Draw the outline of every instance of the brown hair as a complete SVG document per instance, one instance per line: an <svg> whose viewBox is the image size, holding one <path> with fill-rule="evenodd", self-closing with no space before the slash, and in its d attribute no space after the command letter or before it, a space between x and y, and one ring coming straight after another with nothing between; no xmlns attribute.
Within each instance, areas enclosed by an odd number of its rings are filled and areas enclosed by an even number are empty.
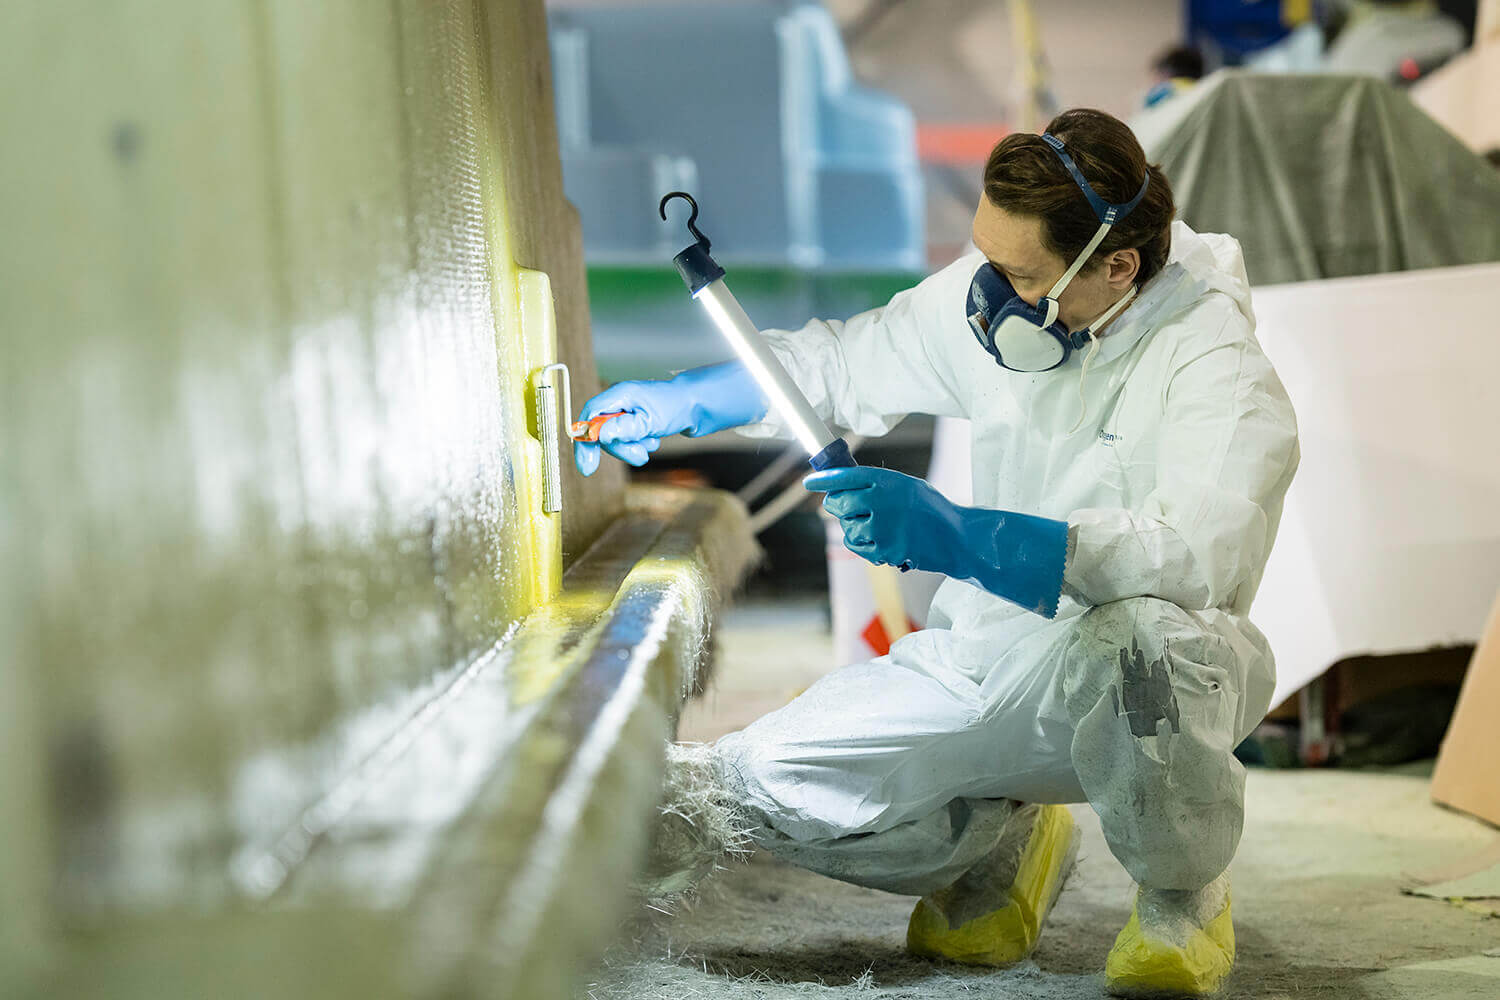
<svg viewBox="0 0 1500 1000"><path fill-rule="evenodd" d="M1142 259L1136 281L1142 285L1164 267L1170 247L1170 226L1175 210L1171 187L1159 165L1148 165L1142 148L1127 125L1107 113L1090 109L1071 109L1052 119L1045 131L1062 140L1070 156L1099 197L1114 205L1134 199L1148 170L1151 178L1145 197L1131 213L1113 227L1082 270L1093 270L1102 256L1121 249L1136 248ZM1100 225L1087 199L1055 151L1036 134L1016 133L1005 137L993 148L984 170L984 193L994 205L1012 213L1038 217L1042 220L1042 240L1047 249L1070 263L1084 248Z"/></svg>

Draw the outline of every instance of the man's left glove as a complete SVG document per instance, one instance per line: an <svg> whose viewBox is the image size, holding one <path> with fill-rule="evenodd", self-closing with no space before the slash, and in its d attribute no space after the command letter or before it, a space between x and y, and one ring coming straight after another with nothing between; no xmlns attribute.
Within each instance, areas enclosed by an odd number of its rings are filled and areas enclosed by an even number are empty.
<svg viewBox="0 0 1500 1000"><path fill-rule="evenodd" d="M807 490L827 493L822 506L840 520L847 549L871 562L925 570L963 580L1045 617L1055 617L1061 591L1067 552L1067 522L1036 516L953 504L925 481L887 469L862 466L819 471L803 479Z"/></svg>

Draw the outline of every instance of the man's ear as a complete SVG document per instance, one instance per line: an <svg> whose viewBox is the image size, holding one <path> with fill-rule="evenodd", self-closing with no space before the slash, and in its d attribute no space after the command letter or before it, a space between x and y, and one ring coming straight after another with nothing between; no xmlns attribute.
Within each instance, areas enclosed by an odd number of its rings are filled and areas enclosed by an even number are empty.
<svg viewBox="0 0 1500 1000"><path fill-rule="evenodd" d="M1133 247L1117 251L1110 255L1107 265L1107 279L1112 288L1123 290L1134 282L1140 271L1141 261L1139 251Z"/></svg>

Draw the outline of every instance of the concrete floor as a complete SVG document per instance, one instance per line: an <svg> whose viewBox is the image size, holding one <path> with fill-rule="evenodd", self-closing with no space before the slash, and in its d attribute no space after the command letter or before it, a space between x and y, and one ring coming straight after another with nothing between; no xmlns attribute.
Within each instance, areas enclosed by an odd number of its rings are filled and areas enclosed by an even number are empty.
<svg viewBox="0 0 1500 1000"><path fill-rule="evenodd" d="M1425 766L1387 772L1253 770L1249 777L1246 826L1236 866L1233 900L1240 960L1224 997L1311 1000L1500 998L1500 922L1484 904L1459 905L1401 894L1415 876L1479 855L1495 856L1500 831L1430 804ZM1073 807L1085 835L1079 865L1051 916L1034 959L1013 969L982 971L910 959L903 948L906 917L914 900L824 879L762 855L712 881L697 902L670 917L646 913L629 929L629 943L613 950L586 993L597 1000L624 998L767 1000L798 997L938 998L942 997L1083 998L1104 996L1101 971L1108 948L1129 914L1131 885L1104 843L1091 809ZM710 739L782 704L826 668L832 655L822 616L814 605L744 607L731 613L720 633L722 653L714 690L683 719L683 739Z"/></svg>

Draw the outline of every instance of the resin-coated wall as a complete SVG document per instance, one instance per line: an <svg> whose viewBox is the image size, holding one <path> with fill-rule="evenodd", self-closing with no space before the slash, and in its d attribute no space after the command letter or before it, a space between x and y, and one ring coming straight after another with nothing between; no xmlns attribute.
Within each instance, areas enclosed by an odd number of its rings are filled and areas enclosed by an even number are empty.
<svg viewBox="0 0 1500 1000"><path fill-rule="evenodd" d="M433 683L490 648L544 597L556 573L558 523L540 513L539 453L527 379L552 357L545 285L523 268L549 275L562 358L573 365L575 401L594 390L578 223L561 195L542 0L243 0L94 2L0 4L0 655L0 970L46 961L45 942L56 927L109 919L110 914L210 908L275 881L254 864L337 775L368 755ZM587 485L567 470L561 548L577 554L619 509L620 472L611 467Z"/></svg>

